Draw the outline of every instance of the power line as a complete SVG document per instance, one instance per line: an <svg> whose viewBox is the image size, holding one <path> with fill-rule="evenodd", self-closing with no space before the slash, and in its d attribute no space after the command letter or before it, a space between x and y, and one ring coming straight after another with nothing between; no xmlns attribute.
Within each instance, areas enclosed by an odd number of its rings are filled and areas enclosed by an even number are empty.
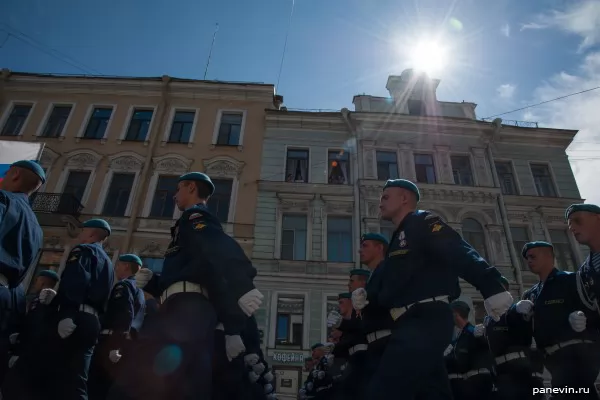
<svg viewBox="0 0 600 400"><path fill-rule="evenodd" d="M279 88L279 84L282 72L282 70L286 53L287 46L289 34L290 33L291 25L295 7L295 0L292 0L292 6L289 19L288 26L285 38L283 51L279 70L278 75L276 89L277 91Z"/></svg>
<svg viewBox="0 0 600 400"><path fill-rule="evenodd" d="M573 93L555 98L545 101L530 105L513 110L509 111L483 118L483 119L487 119L497 117L504 115L513 113L519 111L545 104L573 96L595 90L600 89L600 86L592 88Z"/></svg>

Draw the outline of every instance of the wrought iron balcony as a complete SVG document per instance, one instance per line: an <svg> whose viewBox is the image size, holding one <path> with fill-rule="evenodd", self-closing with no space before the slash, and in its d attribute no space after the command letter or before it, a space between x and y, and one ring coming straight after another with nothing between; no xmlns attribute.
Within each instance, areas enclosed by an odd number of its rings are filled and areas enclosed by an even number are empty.
<svg viewBox="0 0 600 400"><path fill-rule="evenodd" d="M30 202L33 211L37 213L48 214L70 215L76 218L79 217L84 207L80 202L79 199L72 194L68 193L47 193L39 192L30 197Z"/></svg>

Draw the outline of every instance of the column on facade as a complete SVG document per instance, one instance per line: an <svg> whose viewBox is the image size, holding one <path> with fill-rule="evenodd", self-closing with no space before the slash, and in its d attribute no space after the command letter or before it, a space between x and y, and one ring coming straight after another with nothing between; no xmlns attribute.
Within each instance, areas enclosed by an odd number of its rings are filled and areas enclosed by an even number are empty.
<svg viewBox="0 0 600 400"><path fill-rule="evenodd" d="M454 181L450 156L450 146L445 146L438 145L434 146L435 150L435 160L436 170L438 177L437 182L443 184L454 184Z"/></svg>
<svg viewBox="0 0 600 400"><path fill-rule="evenodd" d="M413 181L416 181L416 174L415 169L414 156L411 145L405 144L399 144L399 153L400 159L399 161L400 177L406 179Z"/></svg>
<svg viewBox="0 0 600 400"><path fill-rule="evenodd" d="M492 187L494 186L488 161L487 161L485 148L475 148L474 146L471 150L474 165L475 169L474 174L476 177L476 181L479 186Z"/></svg>
<svg viewBox="0 0 600 400"><path fill-rule="evenodd" d="M362 170L364 175L364 179L377 179L377 175L375 167L375 156L374 141L363 141L362 146L362 156L363 166Z"/></svg>

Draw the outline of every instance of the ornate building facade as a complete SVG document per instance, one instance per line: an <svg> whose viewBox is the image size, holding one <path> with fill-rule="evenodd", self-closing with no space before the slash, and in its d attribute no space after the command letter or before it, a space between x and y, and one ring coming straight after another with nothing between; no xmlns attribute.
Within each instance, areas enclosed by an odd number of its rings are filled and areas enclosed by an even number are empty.
<svg viewBox="0 0 600 400"><path fill-rule="evenodd" d="M146 266L155 270L161 270L163 254L170 240L170 228L179 214L173 201L178 176L189 171L204 171L215 180L216 191L209 205L222 222L226 231L238 240L248 254L252 252L255 214L247 211L256 209L265 116L265 109L278 107L281 101L274 105L274 85L186 80L165 76L157 78L135 78L60 76L15 73L3 69L0 79L0 140L42 141L46 144L40 161L47 173L47 182L33 200L33 207L44 229L44 247L37 269L46 268L60 269L83 221L93 217L104 217L114 229L106 250L115 258L122 252L135 252L141 256Z"/></svg>

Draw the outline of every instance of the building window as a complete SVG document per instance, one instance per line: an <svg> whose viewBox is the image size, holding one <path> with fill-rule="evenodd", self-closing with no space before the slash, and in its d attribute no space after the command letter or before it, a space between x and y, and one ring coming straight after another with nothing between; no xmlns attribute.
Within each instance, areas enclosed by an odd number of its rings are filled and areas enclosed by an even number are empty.
<svg viewBox="0 0 600 400"><path fill-rule="evenodd" d="M327 260L334 262L353 262L352 217L330 217L327 218Z"/></svg>
<svg viewBox="0 0 600 400"><path fill-rule="evenodd" d="M156 273L160 273L162 272L164 259L163 257L142 257L142 264L144 268L149 268L152 272Z"/></svg>
<svg viewBox="0 0 600 400"><path fill-rule="evenodd" d="M454 184L465 186L474 186L474 182L473 175L471 167L470 158L467 156L451 156L451 162L454 180Z"/></svg>
<svg viewBox="0 0 600 400"><path fill-rule="evenodd" d="M415 154L414 156L416 177L417 182L422 183L426 183L433 184L436 182L435 171L434 167L433 156L429 154Z"/></svg>
<svg viewBox="0 0 600 400"><path fill-rule="evenodd" d="M134 109L129 125L126 135L125 140L130 141L146 141L153 114L153 110Z"/></svg>
<svg viewBox="0 0 600 400"><path fill-rule="evenodd" d="M239 112L223 112L221 115L218 135L217 142L218 145L228 145L237 146L240 144L240 140L241 130L243 118L243 113Z"/></svg>
<svg viewBox="0 0 600 400"><path fill-rule="evenodd" d="M341 151L328 151L328 184L349 184L350 180L349 156L347 152Z"/></svg>
<svg viewBox="0 0 600 400"><path fill-rule="evenodd" d="M112 115L113 109L109 107L97 107L93 109L92 114L90 118L83 137L89 139L100 139L104 138L105 133Z"/></svg>
<svg viewBox="0 0 600 400"><path fill-rule="evenodd" d="M286 173L286 182L295 182L308 183L309 150L287 150Z"/></svg>
<svg viewBox="0 0 600 400"><path fill-rule="evenodd" d="M103 214L111 216L125 216L135 177L135 174L129 173L114 173L111 182L103 209Z"/></svg>
<svg viewBox="0 0 600 400"><path fill-rule="evenodd" d="M2 132L2 136L17 136L20 134L23 127L32 109L32 105L14 105L8 118L3 127Z"/></svg>
<svg viewBox="0 0 600 400"><path fill-rule="evenodd" d="M214 179L213 183L215 186L215 190L212 196L209 198L208 205L209 210L218 218L220 222L224 223L228 222L228 218L231 199L233 181L228 179Z"/></svg>
<svg viewBox="0 0 600 400"><path fill-rule="evenodd" d="M408 100L407 103L409 114L410 115L421 116L425 116L427 115L425 106L423 101L421 100Z"/></svg>
<svg viewBox="0 0 600 400"><path fill-rule="evenodd" d="M576 271L578 267L576 259L570 243L567 231L560 229L549 229L549 231L551 242L554 248L555 258L555 266L562 270Z"/></svg>
<svg viewBox="0 0 600 400"><path fill-rule="evenodd" d="M512 166L511 162L497 161L496 160L495 165L496 171L498 176L501 188L503 194L508 195L517 195L517 188L515 180Z"/></svg>
<svg viewBox="0 0 600 400"><path fill-rule="evenodd" d="M47 121L42 134L43 137L52 138L56 138L60 137L65 127L67 121L69 117L72 110L72 106L54 106Z"/></svg>
<svg viewBox="0 0 600 400"><path fill-rule="evenodd" d="M544 164L531 164L531 170L533 177L536 190L538 195L546 197L555 197L557 196L554 184L550 173L549 166Z"/></svg>
<svg viewBox="0 0 600 400"><path fill-rule="evenodd" d="M71 194L75 197L81 202L85 193L91 173L90 171L70 171L67 180L63 189L63 193L67 194Z"/></svg>
<svg viewBox="0 0 600 400"><path fill-rule="evenodd" d="M168 140L168 142L175 143L189 143L190 140L195 117L195 111L177 111L174 116Z"/></svg>
<svg viewBox="0 0 600 400"><path fill-rule="evenodd" d="M278 296L277 301L277 312L275 346L301 349L303 344L303 338L304 300L304 296L284 295L286 296Z"/></svg>
<svg viewBox="0 0 600 400"><path fill-rule="evenodd" d="M520 261L520 266L522 270L529 270L525 259L526 258L520 257L524 245L530 241L528 232L527 228L521 227L510 227L513 242L513 246L518 257Z"/></svg>
<svg viewBox="0 0 600 400"><path fill-rule="evenodd" d="M284 214L282 222L281 249L281 260L306 260L307 238L307 217L303 215L290 215Z"/></svg>
<svg viewBox="0 0 600 400"><path fill-rule="evenodd" d="M487 254L485 242L485 237L483 228L479 222L470 218L468 218L462 221L462 235L465 241L471 245L482 257L487 259Z"/></svg>
<svg viewBox="0 0 600 400"><path fill-rule="evenodd" d="M378 151L376 152L377 172L377 178L382 181L390 179L396 179L399 177L398 168L398 164L397 153L394 152Z"/></svg>
<svg viewBox="0 0 600 400"><path fill-rule="evenodd" d="M158 178L150 213L148 217L161 218L172 218L175 208L174 198L178 183L178 176L168 176L162 175Z"/></svg>
<svg viewBox="0 0 600 400"><path fill-rule="evenodd" d="M328 296L326 302L326 314L324 319L326 320L327 316L330 312L334 311L338 311L339 313L339 301L337 296ZM326 339L329 343L333 328L331 327L326 326L326 332L327 334Z"/></svg>

